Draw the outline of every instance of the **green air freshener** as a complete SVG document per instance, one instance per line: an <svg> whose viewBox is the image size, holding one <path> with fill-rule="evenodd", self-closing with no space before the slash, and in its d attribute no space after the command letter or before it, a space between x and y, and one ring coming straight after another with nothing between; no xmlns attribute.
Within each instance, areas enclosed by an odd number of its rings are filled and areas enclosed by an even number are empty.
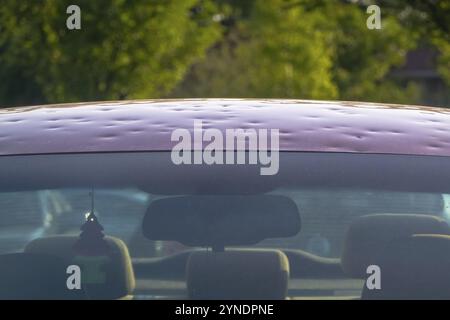
<svg viewBox="0 0 450 320"><path fill-rule="evenodd" d="M107 283L109 264L111 260L110 255L110 248L107 242L104 238L103 228L98 221L96 216L91 212L86 215L86 222L82 225L79 239L74 246L74 251L75 255L73 261L81 268L81 285L88 295L97 297L106 294L104 285Z"/></svg>

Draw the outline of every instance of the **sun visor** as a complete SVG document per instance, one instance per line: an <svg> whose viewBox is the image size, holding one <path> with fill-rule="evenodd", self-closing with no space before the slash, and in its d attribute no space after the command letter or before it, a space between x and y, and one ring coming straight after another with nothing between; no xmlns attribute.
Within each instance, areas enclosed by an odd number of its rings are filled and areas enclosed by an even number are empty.
<svg viewBox="0 0 450 320"><path fill-rule="evenodd" d="M299 211L294 201L287 197L276 195L232 196L213 195L209 196L186 196L165 198L156 200L151 203L144 218L143 227L143 232L146 237L152 240L170 240L177 241L189 246L208 246L217 247L233 245L251 245L268 238L292 237L298 233L301 225Z"/></svg>

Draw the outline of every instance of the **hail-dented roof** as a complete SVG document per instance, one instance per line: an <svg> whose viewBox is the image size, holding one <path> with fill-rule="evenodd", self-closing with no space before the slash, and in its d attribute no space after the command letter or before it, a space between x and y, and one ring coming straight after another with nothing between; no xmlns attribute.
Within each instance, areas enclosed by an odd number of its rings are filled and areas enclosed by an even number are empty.
<svg viewBox="0 0 450 320"><path fill-rule="evenodd" d="M450 156L450 109L353 102L278 100L209 99L205 100L166 100L81 103L0 109L0 155L44 154L61 153L139 151L151 151L170 150L177 142L171 141L171 135L174 129L184 128L193 133L194 120L201 120L204 128L216 128L222 131L229 129L279 129L279 147L281 151L346 152Z"/></svg>

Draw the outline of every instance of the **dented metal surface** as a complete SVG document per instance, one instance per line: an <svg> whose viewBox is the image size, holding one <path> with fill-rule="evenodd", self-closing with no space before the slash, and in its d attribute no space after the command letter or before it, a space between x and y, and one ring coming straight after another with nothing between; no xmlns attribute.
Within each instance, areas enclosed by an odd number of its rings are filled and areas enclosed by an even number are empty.
<svg viewBox="0 0 450 320"><path fill-rule="evenodd" d="M280 151L346 152L450 156L450 109L346 102L284 100L260 100L210 99L206 100L175 100L129 101L72 104L0 109L0 155L89 152L151 151L170 150L177 143L171 141L171 132L179 127L193 131L194 120L202 120L204 128L216 128L223 131L227 129L280 129Z"/></svg>

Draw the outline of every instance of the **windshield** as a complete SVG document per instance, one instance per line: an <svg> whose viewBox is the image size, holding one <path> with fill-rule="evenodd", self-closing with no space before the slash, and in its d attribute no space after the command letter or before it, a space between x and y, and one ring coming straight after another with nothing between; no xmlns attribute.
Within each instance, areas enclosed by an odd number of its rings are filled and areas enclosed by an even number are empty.
<svg viewBox="0 0 450 320"><path fill-rule="evenodd" d="M302 217L302 229L296 236L286 238L268 239L260 242L256 246L287 249L299 249L322 257L339 258L342 252L346 232L351 222L357 217L377 213L409 213L433 215L449 220L450 210L448 203L444 208L444 198L449 195L438 193L403 192L363 189L276 189L269 193L286 196L295 201ZM59 189L0 193L1 233L13 235L11 230L18 228L27 228L31 235L21 234L24 238L29 238L34 231L46 229L38 234L55 235L65 234L78 235L86 213L91 211L91 188ZM176 242L152 241L144 238L141 234L143 218L151 201L165 196L145 192L138 189L110 189L100 188L95 190L95 213L105 230L106 234L122 239L127 245L132 257L155 257L165 256L190 248ZM22 251L25 243L17 239L16 244L4 242L0 243L0 252L15 251Z"/></svg>
<svg viewBox="0 0 450 320"><path fill-rule="evenodd" d="M450 160L444 157L280 152L280 170L276 176L259 175L259 169L249 164L240 166L176 165L170 162L170 152L10 156L0 158L0 252L4 253L24 251L36 239L69 234L78 239L86 220L86 214L93 211L105 235L123 240L128 248L137 282L135 294L145 298L178 297L186 294L186 266L190 253L214 249L205 233L197 237L189 221L198 225L206 221L211 225L212 213L202 215L199 211L207 207L207 198L224 199L229 203L233 197L240 197L232 212L225 211L214 223L220 226L214 233L223 233L225 250L272 249L280 250L289 258L290 270L289 295L294 297L311 296L360 296L364 280L344 271L341 265L341 259L346 250L351 226L360 219L369 216L436 216L446 224L450 216ZM297 215L302 225L294 233L285 233L283 220L291 225L295 223ZM158 236L146 233L146 218L151 226L163 225L166 230L158 230ZM267 202L264 207L274 206L273 212L260 206L252 207L250 199ZM272 227L259 228L265 220L273 217ZM252 232L257 238L241 238L243 233ZM185 215L188 220L180 226L179 222Z"/></svg>

